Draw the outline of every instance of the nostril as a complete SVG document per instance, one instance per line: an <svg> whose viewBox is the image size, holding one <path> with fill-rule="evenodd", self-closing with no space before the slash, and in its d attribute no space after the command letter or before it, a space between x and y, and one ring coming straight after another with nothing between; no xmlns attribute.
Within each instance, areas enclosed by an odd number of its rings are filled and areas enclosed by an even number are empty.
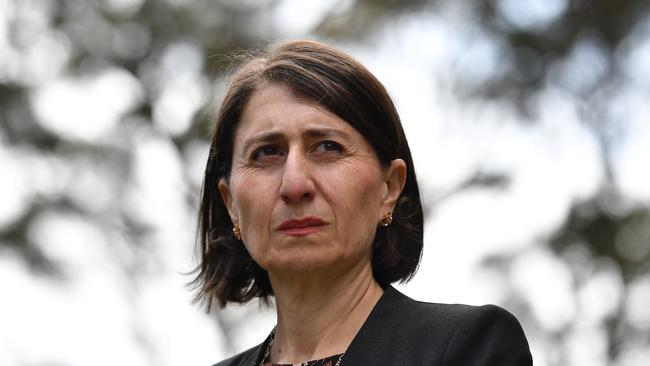
<svg viewBox="0 0 650 366"><path fill-rule="evenodd" d="M287 203L296 203L312 199L314 196L314 188L313 183L308 179L293 179L285 181L280 190L280 194L283 200Z"/></svg>

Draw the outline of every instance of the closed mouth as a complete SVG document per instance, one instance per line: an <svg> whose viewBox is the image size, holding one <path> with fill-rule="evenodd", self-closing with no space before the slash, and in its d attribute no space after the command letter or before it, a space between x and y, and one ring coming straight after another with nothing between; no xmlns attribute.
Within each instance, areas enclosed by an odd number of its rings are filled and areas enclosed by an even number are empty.
<svg viewBox="0 0 650 366"><path fill-rule="evenodd" d="M292 236L302 236L310 234L318 231L322 228L328 223L318 218L314 217L309 217L307 218L286 220L279 226L277 230L282 232L287 235Z"/></svg>

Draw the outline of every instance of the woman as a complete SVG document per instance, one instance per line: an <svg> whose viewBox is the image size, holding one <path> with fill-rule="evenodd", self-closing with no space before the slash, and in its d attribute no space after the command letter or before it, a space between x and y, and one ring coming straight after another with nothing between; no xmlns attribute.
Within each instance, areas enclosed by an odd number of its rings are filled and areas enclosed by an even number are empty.
<svg viewBox="0 0 650 366"><path fill-rule="evenodd" d="M195 283L207 308L274 296L278 323L264 343L216 365L471 365L532 365L527 343L519 323L511 314L495 306L478 307L422 303L409 299L390 286L392 282L409 280L417 269L422 249L422 209L410 151L394 105L381 83L354 59L339 50L315 41L292 41L275 46L262 55L248 60L234 75L217 117L202 191L199 228L200 263Z"/></svg>

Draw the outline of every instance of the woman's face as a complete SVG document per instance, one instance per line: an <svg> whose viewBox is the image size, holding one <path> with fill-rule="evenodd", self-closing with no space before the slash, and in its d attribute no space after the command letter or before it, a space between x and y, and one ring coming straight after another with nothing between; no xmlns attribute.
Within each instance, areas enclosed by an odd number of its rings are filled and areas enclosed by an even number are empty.
<svg viewBox="0 0 650 366"><path fill-rule="evenodd" d="M393 209L405 181L406 171L404 162L399 159L393 161L389 167L382 167L369 143L348 123L318 104L296 98L288 87L273 84L254 91L243 111L235 135L232 168L229 182L219 181L219 189L233 222L241 227L242 239L253 259L270 273L309 271L325 268L333 269L370 264L372 253L372 244L379 219Z"/></svg>

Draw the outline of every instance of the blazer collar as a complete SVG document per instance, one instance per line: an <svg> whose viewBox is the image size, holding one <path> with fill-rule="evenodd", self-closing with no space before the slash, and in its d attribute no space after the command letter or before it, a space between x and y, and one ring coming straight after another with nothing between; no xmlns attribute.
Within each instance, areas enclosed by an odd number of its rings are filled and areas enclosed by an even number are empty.
<svg viewBox="0 0 650 366"><path fill-rule="evenodd" d="M384 290L382 295L346 351L341 363L341 365L359 365L363 364L363 351L373 347L373 334L376 335L385 329L384 322L392 316L405 302L412 301L411 299L397 290L389 284ZM269 334L264 342L255 347L243 364L252 365L259 365L269 342L271 338L271 334Z"/></svg>
<svg viewBox="0 0 650 366"><path fill-rule="evenodd" d="M365 354L369 350L377 348L382 336L391 336L385 331L389 327L390 320L394 318L394 314L404 308L405 304L414 301L397 290L389 284L384 290L383 294L356 335L346 351L340 366L349 365L364 365Z"/></svg>

